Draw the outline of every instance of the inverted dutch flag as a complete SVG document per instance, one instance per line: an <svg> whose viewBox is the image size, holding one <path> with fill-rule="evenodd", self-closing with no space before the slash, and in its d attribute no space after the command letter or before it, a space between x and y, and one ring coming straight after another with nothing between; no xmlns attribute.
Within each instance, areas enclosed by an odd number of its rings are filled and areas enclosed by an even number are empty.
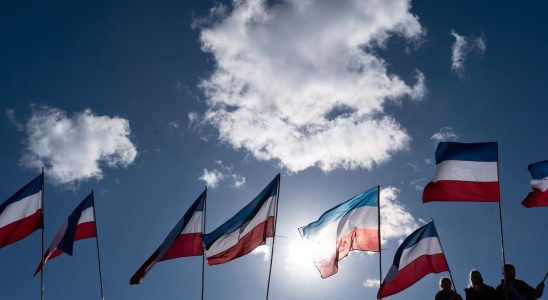
<svg viewBox="0 0 548 300"><path fill-rule="evenodd" d="M379 252L378 206L379 202L378 200L379 188L377 187L364 192L333 208L322 214L318 220L306 226L299 229L301 236L308 244L313 252L314 262L322 278L326 278L338 272L338 261L346 257L351 250L372 251Z"/></svg>
<svg viewBox="0 0 548 300"><path fill-rule="evenodd" d="M97 237L94 209L94 198L93 193L90 193L76 208L70 215L68 219L57 233L47 250L34 275L35 275L39 272L47 261L65 253L72 256L73 254L73 245L75 241L90 238Z"/></svg>
<svg viewBox="0 0 548 300"><path fill-rule="evenodd" d="M203 236L208 265L222 264L247 254L254 250L257 247L265 244L268 237L273 237L275 232L276 211L280 181L279 173L259 195L234 216L212 232Z"/></svg>
<svg viewBox="0 0 548 300"><path fill-rule="evenodd" d="M543 161L531 164L528 167L532 177L531 183L533 191L529 193L525 199L523 200L522 205L529 208L531 207L548 206L548 160Z"/></svg>
<svg viewBox="0 0 548 300"><path fill-rule="evenodd" d="M199 256L203 255L203 248L202 237L204 221L204 212L207 190L205 190L195 201L164 240L160 246L145 262L130 279L130 285L140 284L145 276L157 262L176 258L194 256Z"/></svg>
<svg viewBox="0 0 548 300"><path fill-rule="evenodd" d="M401 292L412 285L428 274L444 272L449 270L446 258L443 252L437 231L432 221L415 231L405 239L396 252L393 263L381 285L377 295L377 300Z"/></svg>
<svg viewBox="0 0 548 300"><path fill-rule="evenodd" d="M499 192L498 171L498 147L496 142L474 143L440 142L437 147L435 155L436 163L436 172L435 176L429 184L424 188L423 197L423 203L434 201L468 201L491 202L498 202L500 198Z"/></svg>
<svg viewBox="0 0 548 300"><path fill-rule="evenodd" d="M36 230L43 228L42 202L43 184L43 174L41 174L23 187L0 205L0 248L6 246L22 239L28 236Z"/></svg>

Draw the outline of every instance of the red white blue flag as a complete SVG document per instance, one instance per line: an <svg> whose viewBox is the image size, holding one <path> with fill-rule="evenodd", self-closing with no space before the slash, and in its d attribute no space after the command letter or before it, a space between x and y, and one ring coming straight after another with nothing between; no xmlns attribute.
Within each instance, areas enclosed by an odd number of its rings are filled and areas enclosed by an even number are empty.
<svg viewBox="0 0 548 300"><path fill-rule="evenodd" d="M319 271L322 278L326 278L338 272L338 262L348 255L351 250L371 251L378 252L379 248L378 209L379 201L378 197L379 191L377 187L364 192L333 208L322 214L318 220L306 226L299 229L301 236L309 245L313 255L315 264Z"/></svg>
<svg viewBox="0 0 548 300"><path fill-rule="evenodd" d="M31 234L36 230L43 228L42 200L43 188L43 174L41 174L23 187L0 205L0 248L8 245L25 238Z"/></svg>
<svg viewBox="0 0 548 300"><path fill-rule="evenodd" d="M204 241L206 254L209 265L222 264L247 254L254 250L257 247L265 244L268 237L273 237L275 231L276 209L277 205L280 180L279 173L258 196L234 216L212 232L204 235Z"/></svg>
<svg viewBox="0 0 548 300"><path fill-rule="evenodd" d="M203 248L202 237L205 213L204 210L207 191L204 191L194 202L184 215L170 232L160 246L145 262L130 279L130 285L140 284L147 273L157 262L176 258L194 256L199 256L203 255Z"/></svg>
<svg viewBox="0 0 548 300"><path fill-rule="evenodd" d="M529 193L525 199L523 200L522 205L529 208L531 207L548 206L548 160L543 161L531 164L528 167L532 177L531 183L533 191Z"/></svg>
<svg viewBox="0 0 548 300"><path fill-rule="evenodd" d="M446 258L443 252L437 231L432 221L415 231L405 239L396 252L393 263L381 285L377 295L377 299L381 299L400 292L411 286L428 274L444 272L449 270Z"/></svg>
<svg viewBox="0 0 548 300"><path fill-rule="evenodd" d="M500 202L498 172L498 147L496 142L474 143L440 142L437 147L435 155L436 163L436 172L435 176L429 184L425 187L422 198L424 203L432 201L465 201Z"/></svg>
<svg viewBox="0 0 548 300"><path fill-rule="evenodd" d="M34 275L36 275L43 267L47 261L65 253L71 256L73 255L73 246L75 241L96 237L97 236L94 209L94 198L93 193L90 193L76 208L70 215L68 219L57 233L47 250Z"/></svg>

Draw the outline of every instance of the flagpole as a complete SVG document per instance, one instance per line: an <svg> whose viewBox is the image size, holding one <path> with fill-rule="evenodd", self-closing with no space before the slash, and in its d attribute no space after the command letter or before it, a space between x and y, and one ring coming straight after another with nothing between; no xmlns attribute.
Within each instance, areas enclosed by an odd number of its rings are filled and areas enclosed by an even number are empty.
<svg viewBox="0 0 548 300"><path fill-rule="evenodd" d="M455 292L457 292L457 288L456 288L454 279L453 278L452 273L450 269L449 265L447 262L448 268L448 270L452 284L452 286ZM439 233L438 234L438 239L440 243L440 247L444 256L446 256L442 244L441 239ZM433 218L431 218L431 220L434 225L435 228L436 226ZM437 227L436 230L437 232Z"/></svg>
<svg viewBox="0 0 548 300"><path fill-rule="evenodd" d="M379 253L379 287L381 283L382 281L382 254L381 235L381 222L380 203L380 185L377 186L378 207L378 233ZM382 295L381 298L379 299L382 299Z"/></svg>
<svg viewBox="0 0 548 300"><path fill-rule="evenodd" d="M206 213L207 193L207 185L205 188L205 194L203 211L202 228L202 244L203 250L202 248L203 253L202 258L202 277L201 288L202 286L201 295L201 300L205 299L204 298L204 285L205 279L204 281L205 273L205 259L206 257L205 248L203 245L203 234L205 231Z"/></svg>
<svg viewBox="0 0 548 300"><path fill-rule="evenodd" d="M42 218L42 222L41 243L41 249L40 260L42 261L44 253L44 233L45 225L44 214L45 209L44 206L44 192L45 188L44 179L45 176L44 171L44 166L42 166L42 189L41 198ZM41 267L40 276L40 300L44 300L44 271L45 265Z"/></svg>
<svg viewBox="0 0 548 300"><path fill-rule="evenodd" d="M503 268L506 264L505 254L504 239L503 231L502 214L501 202L500 181L499 163L500 164L498 157L498 142L496 142L497 146L497 179L499 187L498 190L499 197L498 201L499 215L500 230L501 238L502 256L503 260Z"/></svg>
<svg viewBox="0 0 548 300"><path fill-rule="evenodd" d="M278 178L278 182L276 200L275 215L274 230L272 240L272 244L270 262L269 272L268 279L266 296L266 300L270 299L269 298L269 293L271 274L272 266L274 250L276 233L276 228L278 212L278 207L280 187L280 178ZM276 175L279 177L280 175L281 174Z"/></svg>
<svg viewBox="0 0 548 300"><path fill-rule="evenodd" d="M92 193L93 201L93 211L95 223L96 233L96 243L97 253L98 267L100 283L100 291L101 299L104 300L103 282L100 256L99 245L99 236L98 231L96 211L95 204L95 200L94 195L92 190L91 195Z"/></svg>

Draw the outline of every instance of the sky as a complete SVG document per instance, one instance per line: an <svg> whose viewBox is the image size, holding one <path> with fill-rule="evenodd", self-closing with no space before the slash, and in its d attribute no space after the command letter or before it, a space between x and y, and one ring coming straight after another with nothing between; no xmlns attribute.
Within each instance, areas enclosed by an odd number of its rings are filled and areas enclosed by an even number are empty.
<svg viewBox="0 0 548 300"><path fill-rule="evenodd" d="M282 174L275 247L269 299L375 299L379 281L378 253L355 252L340 262L338 274L322 280L300 239L297 228L316 220L323 212L365 190L380 184L383 234L382 269L385 276L400 241L415 229L434 218L458 292L463 293L471 269L479 269L488 285L500 283L502 263L498 205L490 203L421 203L422 189L434 175L434 150L439 141L479 142L498 141L503 224L506 260L516 266L517 277L535 286L547 272L546 208L525 209L520 203L531 188L527 164L548 159L545 113L548 109L545 85L548 79L545 4L540 2L518 8L514 3L495 1L450 1L296 0L274 1L242 0L234 1L122 1L68 2L21 1L0 3L0 132L3 142L0 151L0 202L45 169L45 241L46 247L70 213L90 191L94 191L106 299L200 299L202 258L192 257L158 263L139 286L129 286L129 278L162 241L207 184L208 188L206 231L211 232L253 199L276 174ZM45 268L45 299L98 299L99 285L95 241L90 239L76 242L73 257L65 255L50 261ZM205 299L263 299L266 290L270 248L264 246L253 253L223 265L205 267ZM40 279L31 277L40 259L40 232L0 250L1 299L34 299L40 296ZM435 296L441 274L432 274L390 299L423 299Z"/></svg>

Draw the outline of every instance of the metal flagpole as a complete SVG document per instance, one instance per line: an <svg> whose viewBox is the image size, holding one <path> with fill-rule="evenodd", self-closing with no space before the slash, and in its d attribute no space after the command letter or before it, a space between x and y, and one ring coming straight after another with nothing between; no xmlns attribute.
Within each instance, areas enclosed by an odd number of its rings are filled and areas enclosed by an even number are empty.
<svg viewBox="0 0 548 300"><path fill-rule="evenodd" d="M452 285L453 288L455 292L457 292L457 288L456 288L454 280L452 276L452 272L451 271L448 263L447 262L448 267L448 271L451 279ZM445 257L445 252L442 245L441 239L438 232L438 239L440 243L440 247ZM436 228L434 220L432 217L431 220L434 225ZM437 232L437 227L436 230Z"/></svg>
<svg viewBox="0 0 548 300"><path fill-rule="evenodd" d="M501 243L502 250L503 266L506 265L505 253L504 240L503 230L502 215L500 186L500 181L499 162L500 164L498 157L498 142L496 142L497 146L497 178L499 189L498 188L499 196L498 206L499 210L499 221L500 225Z"/></svg>
<svg viewBox="0 0 548 300"><path fill-rule="evenodd" d="M44 192L45 188L44 179L45 176L44 171L44 166L42 166L42 189L41 198L42 218L42 222L41 243L41 253L40 258L41 262L43 260L44 250L44 231L45 227L44 212L45 208L44 207ZM44 298L44 274L45 264L44 264L41 269L40 274L40 299L43 300Z"/></svg>
<svg viewBox="0 0 548 300"><path fill-rule="evenodd" d="M202 258L202 283L201 300L205 299L204 298L204 285L205 279L204 281L205 274L204 276L205 266L205 261L206 257L205 248L203 241L203 237L202 240L202 244L203 250L202 248L203 253ZM205 187L204 204L203 210L202 229L202 237L205 231L206 213L207 191L207 186Z"/></svg>
<svg viewBox="0 0 548 300"><path fill-rule="evenodd" d="M91 195L92 193L93 201L93 208L94 218L96 230L96 243L97 251L98 269L99 273L100 285L101 299L104 300L103 282L100 256L99 245L99 237L97 225L97 219L96 212L94 195L92 189Z"/></svg>
<svg viewBox="0 0 548 300"><path fill-rule="evenodd" d="M271 275L272 265L274 250L276 233L276 229L278 210L279 195L280 189L280 174L277 175L278 179L278 182L276 200L275 216L274 229L272 240L272 244L270 262L269 272L268 279L266 296L266 300L270 299L269 298L269 291Z"/></svg>
<svg viewBox="0 0 548 300"><path fill-rule="evenodd" d="M380 204L380 185L377 186L378 206L378 233L379 253L379 287L382 282L382 254L381 235L381 223ZM382 295L381 298L379 299L382 299Z"/></svg>

